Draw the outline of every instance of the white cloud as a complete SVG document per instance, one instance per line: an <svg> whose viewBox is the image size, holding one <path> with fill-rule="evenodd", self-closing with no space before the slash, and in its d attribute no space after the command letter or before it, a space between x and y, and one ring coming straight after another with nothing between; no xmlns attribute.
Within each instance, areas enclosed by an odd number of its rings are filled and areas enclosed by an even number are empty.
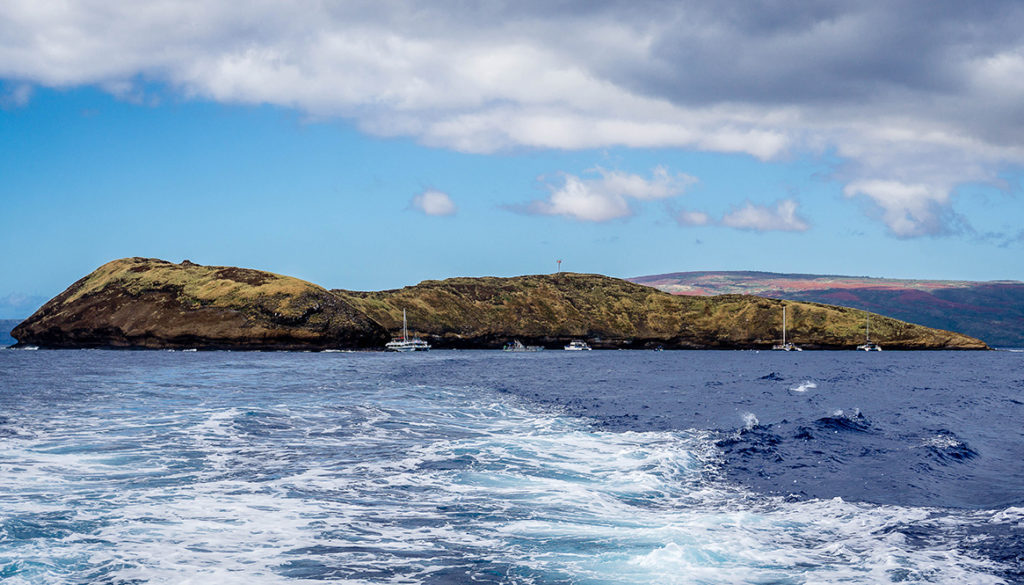
<svg viewBox="0 0 1024 585"><path fill-rule="evenodd" d="M876 204L881 211L881 216L891 233L898 237L909 237L942 233L946 228L942 220L943 209L949 198L949 191L940 187L921 184L907 184L895 181L859 181L848 184L844 189L844 193L847 197L866 196Z"/></svg>
<svg viewBox="0 0 1024 585"><path fill-rule="evenodd" d="M1024 165L1024 45L1018 32L1024 25L1024 6L997 0L980 9L969 3L936 3L911 0L894 9L885 3L836 2L820 5L754 4L742 11L722 10L716 0L581 3L568 9L560 4L521 2L464 3L441 0L424 5L401 0L362 0L294 5L273 1L183 0L141 3L109 1L4 0L0 18L0 76L17 87L3 100L8 106L27 103L33 85L61 88L92 84L124 99L153 103L142 86L151 83L190 98L294 108L314 117L343 117L376 136L411 136L428 145L484 153L511 148L671 147L750 155L765 161L803 152L829 152L844 159L838 174L850 193L870 197L893 234L908 236L942 232L956 185L971 181L994 181L1006 165ZM614 196L582 181L543 208L596 221L630 214L631 194L626 184ZM913 189L927 184L928 195Z"/></svg>
<svg viewBox="0 0 1024 585"><path fill-rule="evenodd" d="M755 205L749 201L742 207L725 214L720 222L723 226L741 229L760 231L794 231L801 232L809 229L809 225L797 215L797 203L793 200L779 200L774 207Z"/></svg>
<svg viewBox="0 0 1024 585"><path fill-rule="evenodd" d="M560 186L548 185L552 195L546 200L533 202L524 209L528 213L546 215L561 215L581 221L601 222L632 215L634 211L629 200L647 200L664 199L682 194L686 187L697 180L693 177L681 173L672 175L663 166L654 168L650 179L634 174L600 168L593 170L600 177L585 179L569 174L562 174L563 181Z"/></svg>
<svg viewBox="0 0 1024 585"><path fill-rule="evenodd" d="M698 211L682 210L675 214L675 219L680 225L687 226L700 226L709 225L712 221L710 216L706 213Z"/></svg>
<svg viewBox="0 0 1024 585"><path fill-rule="evenodd" d="M451 199L448 194L437 190L429 189L414 196L411 202L411 206L425 214L431 216L447 216L454 215L457 211L457 207Z"/></svg>

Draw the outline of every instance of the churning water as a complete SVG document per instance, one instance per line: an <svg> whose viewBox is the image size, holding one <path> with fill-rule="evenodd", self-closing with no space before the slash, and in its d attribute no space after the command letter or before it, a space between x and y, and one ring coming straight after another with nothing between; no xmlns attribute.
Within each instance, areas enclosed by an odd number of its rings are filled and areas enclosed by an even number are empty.
<svg viewBox="0 0 1024 585"><path fill-rule="evenodd" d="M36 351L0 351L0 581L6 583L475 583L573 584L808 583L1018 583L1024 581L1024 353L961 353L575 352L432 352L427 354Z"/></svg>

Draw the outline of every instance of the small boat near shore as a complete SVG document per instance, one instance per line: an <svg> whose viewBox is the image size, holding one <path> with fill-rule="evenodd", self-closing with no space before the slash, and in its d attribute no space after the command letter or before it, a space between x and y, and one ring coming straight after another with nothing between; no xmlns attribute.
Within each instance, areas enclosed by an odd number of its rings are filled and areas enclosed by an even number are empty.
<svg viewBox="0 0 1024 585"><path fill-rule="evenodd" d="M870 315L866 315L866 339L865 343L857 346L856 349L860 351L882 351L882 348L876 343L870 342Z"/></svg>
<svg viewBox="0 0 1024 585"><path fill-rule="evenodd" d="M540 351L544 349L542 346L527 346L517 339L516 339L508 343L503 347L503 351L512 352L533 352Z"/></svg>
<svg viewBox="0 0 1024 585"><path fill-rule="evenodd" d="M782 343L780 344L773 345L772 350L790 351L804 351L800 347L786 340L786 331L787 327L786 308L783 304L783 328Z"/></svg>
<svg viewBox="0 0 1024 585"><path fill-rule="evenodd" d="M409 339L407 328L406 312L403 308L403 318L402 337L393 339L385 345L385 350L399 352L428 351L431 346L425 341L418 338Z"/></svg>
<svg viewBox="0 0 1024 585"><path fill-rule="evenodd" d="M564 350L569 351L589 351L593 349L584 341L580 340L572 340L569 344L564 347Z"/></svg>

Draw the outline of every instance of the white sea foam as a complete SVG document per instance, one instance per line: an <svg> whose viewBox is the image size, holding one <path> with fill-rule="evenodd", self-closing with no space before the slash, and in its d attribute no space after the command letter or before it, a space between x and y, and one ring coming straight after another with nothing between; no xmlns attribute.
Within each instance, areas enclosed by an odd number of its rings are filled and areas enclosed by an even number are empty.
<svg viewBox="0 0 1024 585"><path fill-rule="evenodd" d="M759 423L759 421L755 414L748 412L742 414L742 418L744 425L744 429L751 430L756 427Z"/></svg>
<svg viewBox="0 0 1024 585"><path fill-rule="evenodd" d="M803 393L809 390L816 389L818 385L813 381L808 380L802 382L799 384L790 388L790 391L797 393Z"/></svg>
<svg viewBox="0 0 1024 585"><path fill-rule="evenodd" d="M454 580L469 581L501 573L509 583L568 581L576 583L873 583L890 581L995 584L992 566L957 551L955 534L964 523L983 523L996 517L947 515L937 520L932 510L848 503L841 500L793 502L757 496L719 479L720 454L707 432L596 432L581 421L539 413L531 407L479 390L409 387L321 389L328 403L221 406L201 404L156 415L143 409L121 417L69 415L32 423L41 427L35 436L0 442L0 493L5 494L3 521L50 522L53 536L21 539L15 547L0 540L0 568L15 562L39 562L9 578L11 584L79 581L96 572L105 580L189 583L374 582L415 583L455 570ZM910 525L932 529L938 536L928 545L908 544L897 528ZM753 429L758 418L747 412L743 425ZM1004 522L1020 514L1004 510Z"/></svg>
<svg viewBox="0 0 1024 585"><path fill-rule="evenodd" d="M950 449L959 447L963 447L963 443L952 436L943 434L941 434L923 439L921 445L927 447L932 447L940 449Z"/></svg>

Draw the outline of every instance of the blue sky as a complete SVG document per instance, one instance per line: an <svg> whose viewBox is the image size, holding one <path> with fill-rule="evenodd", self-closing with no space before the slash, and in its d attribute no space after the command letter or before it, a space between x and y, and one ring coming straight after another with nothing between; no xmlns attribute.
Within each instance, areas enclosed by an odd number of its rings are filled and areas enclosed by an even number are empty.
<svg viewBox="0 0 1024 585"><path fill-rule="evenodd" d="M104 262L129 255L257 268L297 276L331 288L384 289L435 278L553 272L560 258L563 269L624 277L689 270L753 270L967 280L1024 279L1024 40L1024 14L1015 3L986 5L985 10L923 3L759 7L734 15L706 3L493 3L468 11L442 1L414 11L404 2L348 3L299 11L261 2L241 13L232 3L183 1L142 8L114 2L61 3L5 1L0 21L0 317L19 317Z"/></svg>

